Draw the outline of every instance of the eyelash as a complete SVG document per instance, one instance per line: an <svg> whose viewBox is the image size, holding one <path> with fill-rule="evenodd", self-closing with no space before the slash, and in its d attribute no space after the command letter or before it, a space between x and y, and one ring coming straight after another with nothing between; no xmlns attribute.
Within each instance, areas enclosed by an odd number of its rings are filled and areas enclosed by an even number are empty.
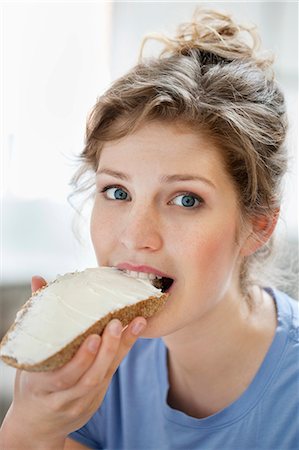
<svg viewBox="0 0 299 450"><path fill-rule="evenodd" d="M204 201L201 197L197 195L187 191L188 192L182 192L174 197L174 199L181 196L189 196L194 198L198 203L196 206L187 207L183 207L184 209L188 209L192 210L196 209L201 206L204 202ZM127 193L129 195L125 189L122 186L118 185L110 185L106 186L98 192L101 194L108 200L115 201L124 201L121 199L115 199L113 200L108 198L106 194L109 189L120 189ZM170 204L174 204L172 199Z"/></svg>

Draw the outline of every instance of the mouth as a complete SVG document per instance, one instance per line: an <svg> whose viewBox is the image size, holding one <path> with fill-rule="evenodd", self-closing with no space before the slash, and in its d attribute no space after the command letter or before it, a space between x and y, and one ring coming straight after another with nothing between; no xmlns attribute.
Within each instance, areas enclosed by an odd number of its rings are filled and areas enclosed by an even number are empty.
<svg viewBox="0 0 299 450"><path fill-rule="evenodd" d="M153 286L159 289L161 289L162 293L166 293L169 292L171 287L174 282L175 281L171 278L165 277L158 277L153 280L152 281Z"/></svg>
<svg viewBox="0 0 299 450"><path fill-rule="evenodd" d="M153 286L162 291L162 293L169 293L173 284L175 280L173 278L166 276L159 275L146 269L148 271L134 270L120 267L116 267L120 270L132 277L150 281Z"/></svg>

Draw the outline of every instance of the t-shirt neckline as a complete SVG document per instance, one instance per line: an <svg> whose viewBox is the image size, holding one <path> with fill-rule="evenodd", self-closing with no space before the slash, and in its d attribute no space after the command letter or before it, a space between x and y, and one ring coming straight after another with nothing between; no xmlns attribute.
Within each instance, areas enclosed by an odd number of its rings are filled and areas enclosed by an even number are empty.
<svg viewBox="0 0 299 450"><path fill-rule="evenodd" d="M167 397L169 385L168 381L167 358L167 349L162 339L157 340L159 343L157 348L159 361L158 365L160 382L161 405L165 418L170 421L185 427L200 428L216 428L226 426L240 420L252 410L259 402L268 388L279 369L281 360L287 343L288 333L288 327L286 317L290 315L288 302L282 298L283 294L279 293L272 289L266 288L265 290L269 293L275 302L277 313L277 324L276 331L268 351L261 365L252 381L248 387L238 399L222 410L210 416L200 419L190 416L169 406L167 402Z"/></svg>

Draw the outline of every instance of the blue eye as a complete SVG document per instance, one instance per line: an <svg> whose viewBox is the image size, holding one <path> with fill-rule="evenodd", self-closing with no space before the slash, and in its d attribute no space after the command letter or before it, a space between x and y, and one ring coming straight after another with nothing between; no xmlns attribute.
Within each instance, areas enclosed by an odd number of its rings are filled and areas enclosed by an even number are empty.
<svg viewBox="0 0 299 450"><path fill-rule="evenodd" d="M187 194L182 194L174 198L176 199L172 200L172 203L179 206L184 206L182 207L187 208L194 209L199 206L202 202L198 197L192 194L186 193Z"/></svg>
<svg viewBox="0 0 299 450"><path fill-rule="evenodd" d="M110 200L126 200L128 197L128 193L123 190L123 189L119 187L108 186L101 191L106 194L104 196Z"/></svg>

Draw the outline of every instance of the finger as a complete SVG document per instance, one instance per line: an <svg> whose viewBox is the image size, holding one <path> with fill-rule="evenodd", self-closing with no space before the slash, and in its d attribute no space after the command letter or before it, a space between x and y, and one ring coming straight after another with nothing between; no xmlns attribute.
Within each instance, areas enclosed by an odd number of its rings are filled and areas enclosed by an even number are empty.
<svg viewBox="0 0 299 450"><path fill-rule="evenodd" d="M87 390L91 388L99 385L104 379L108 370L116 356L120 343L121 336L122 332L122 326L121 322L117 319L112 319L106 327L102 336L102 343L99 351L95 360L93 364L80 380L80 385L85 386Z"/></svg>
<svg viewBox="0 0 299 450"><path fill-rule="evenodd" d="M45 373L45 379L43 380L43 384L46 388L46 392L51 392L65 390L76 384L93 363L101 343L101 336L94 334L88 337L83 343L73 358L61 368L54 371Z"/></svg>
<svg viewBox="0 0 299 450"><path fill-rule="evenodd" d="M107 373L107 377L112 377L117 368L140 336L141 333L145 330L147 323L145 318L141 317L135 318L123 332L122 335L121 340L117 354L112 363Z"/></svg>
<svg viewBox="0 0 299 450"><path fill-rule="evenodd" d="M43 277L39 276L33 276L32 279L31 283L31 287L32 293L33 293L39 289L47 284L46 280Z"/></svg>

